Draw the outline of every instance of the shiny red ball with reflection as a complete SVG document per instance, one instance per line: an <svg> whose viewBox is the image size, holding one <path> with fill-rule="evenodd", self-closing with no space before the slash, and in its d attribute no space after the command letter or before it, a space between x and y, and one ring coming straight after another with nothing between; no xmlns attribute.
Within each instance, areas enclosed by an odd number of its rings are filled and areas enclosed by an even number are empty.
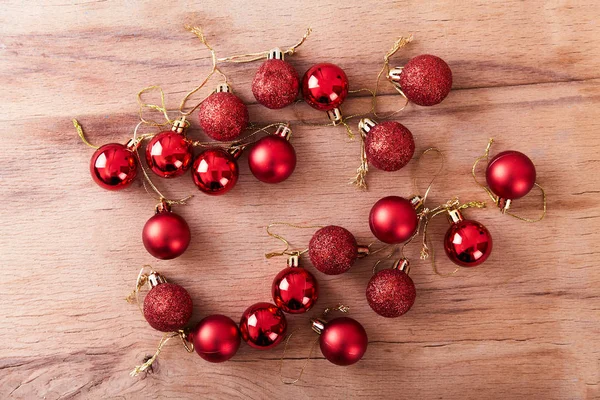
<svg viewBox="0 0 600 400"><path fill-rule="evenodd" d="M212 315L206 317L199 322L193 330L189 333L188 338L192 343L197 354L205 360L214 363L218 363L226 361L232 358L238 350L241 342L241 338L238 327L233 320L226 316L222 315Z"/></svg>
<svg viewBox="0 0 600 400"><path fill-rule="evenodd" d="M214 148L206 150L198 155L193 163L192 172L192 178L198 189L203 192L210 195L221 195L226 193L232 189L238 181L239 173L239 169L237 161L233 155L221 148Z"/></svg>
<svg viewBox="0 0 600 400"><path fill-rule="evenodd" d="M432 55L425 54L413 58L406 64L402 70L399 83L402 91L411 102L423 106L431 106L440 103L450 92L452 85L452 72L446 62L440 58Z"/></svg>
<svg viewBox="0 0 600 400"><path fill-rule="evenodd" d="M90 162L90 172L94 181L101 187L108 190L119 190L130 186L137 174L138 163L135 154L124 145L117 143L109 143L98 148L93 155Z"/></svg>
<svg viewBox="0 0 600 400"><path fill-rule="evenodd" d="M198 112L200 125L205 133L213 139L220 141L229 141L238 137L247 127L249 120L248 110L246 106L235 94L228 92L215 92L203 101L199 108Z"/></svg>
<svg viewBox="0 0 600 400"><path fill-rule="evenodd" d="M183 254L189 245L191 237L190 229L186 221L179 215L169 211L163 210L156 214L147 221L143 229L142 236L143 242L146 249L151 255L159 259L167 260L175 258Z"/></svg>
<svg viewBox="0 0 600 400"><path fill-rule="evenodd" d="M283 311L273 304L265 302L260 302L251 306L244 311L239 324L242 337L251 347L258 349L264 350L272 348L276 346L284 339L287 329L287 321Z"/></svg>
<svg viewBox="0 0 600 400"><path fill-rule="evenodd" d="M299 92L299 78L298 74L291 64L283 60L277 59L268 59L259 68L252 83L252 91L257 101L266 107L272 109L280 109L294 102Z"/></svg>
<svg viewBox="0 0 600 400"><path fill-rule="evenodd" d="M169 332L176 331L183 328L188 322L192 315L193 309L192 299L187 290L179 285L170 283L161 283L151 289L146 296L143 303L143 314L148 323L155 329L164 332Z"/></svg>
<svg viewBox="0 0 600 400"><path fill-rule="evenodd" d="M381 199L374 204L370 212L369 221L370 228L375 237L384 243L393 244L397 244L402 243L409 239L416 231L418 224L418 217L415 209L408 199L397 196L389 196Z"/></svg>
<svg viewBox="0 0 600 400"><path fill-rule="evenodd" d="M353 264L358 257L358 246L355 237L345 228L338 226L331 225L322 228L315 232L309 243L309 255L311 262L317 270L328 275L337 275L346 272Z"/></svg>
<svg viewBox="0 0 600 400"><path fill-rule="evenodd" d="M302 92L304 99L309 105L318 110L324 111L328 111L339 107L348 95L349 87L348 79L344 71L336 65L329 63L321 63L313 66L305 73L302 83Z"/></svg>
<svg viewBox="0 0 600 400"><path fill-rule="evenodd" d="M303 313L311 309L317 300L318 296L318 284L316 279L310 272L303 268L299 267L287 267L278 273L273 282L272 287L272 295L275 303L279 308L288 313L295 314Z"/></svg>
<svg viewBox="0 0 600 400"><path fill-rule="evenodd" d="M491 235L485 226L478 222L466 219L451 224L445 236L444 243L444 248L447 255L451 261L460 266L467 267L474 267L483 263L489 256L492 250L492 239Z"/></svg>
<svg viewBox="0 0 600 400"><path fill-rule="evenodd" d="M323 331L320 336L320 348L325 358L334 364L342 366L347 366L358 362L363 356L367 349L368 343L367 333L361 324L349 317L341 317L332 320L326 323Z"/></svg>
<svg viewBox="0 0 600 400"><path fill-rule="evenodd" d="M288 140L280 136L270 135L262 138L253 144L248 154L248 159L249 167L253 175L262 182L269 183L278 183L287 179L293 172L296 166L296 153L294 148Z"/></svg>
<svg viewBox="0 0 600 400"><path fill-rule="evenodd" d="M486 172L486 181L491 191L502 199L518 199L528 194L535 184L536 178L536 170L532 161L523 153L516 151L505 151L496 155L488 164Z"/></svg>
<svg viewBox="0 0 600 400"><path fill-rule="evenodd" d="M163 131L154 136L149 142L146 148L146 160L149 168L157 175L166 178L176 177L185 173L190 167L192 160L192 145L182 134L172 131Z"/></svg>

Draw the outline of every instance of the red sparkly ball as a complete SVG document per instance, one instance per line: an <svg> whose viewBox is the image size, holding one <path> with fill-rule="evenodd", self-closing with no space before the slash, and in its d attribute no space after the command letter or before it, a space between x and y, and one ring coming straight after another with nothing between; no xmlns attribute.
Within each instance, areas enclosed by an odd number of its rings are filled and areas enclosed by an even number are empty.
<svg viewBox="0 0 600 400"><path fill-rule="evenodd" d="M102 146L95 151L90 162L90 170L93 180L101 187L108 190L119 190L130 186L137 174L137 168L138 164L134 153L124 145L116 143L111 143Z"/></svg>
<svg viewBox="0 0 600 400"><path fill-rule="evenodd" d="M451 261L460 266L467 267L474 267L483 263L489 256L492 250L492 239L491 235L485 226L478 222L471 220L462 220L456 223L452 223L445 236L444 243L444 248L447 255Z"/></svg>
<svg viewBox="0 0 600 400"><path fill-rule="evenodd" d="M187 291L182 287L176 284L168 283L160 283L149 291L144 300L143 307L143 314L148 323L155 329L164 332L176 331L183 328L188 322L192 315L193 305L191 297Z"/></svg>
<svg viewBox="0 0 600 400"><path fill-rule="evenodd" d="M368 338L365 330L362 325L352 318L345 317L341 317L332 320L326 323L323 331L320 336L320 347L323 354L326 359L334 364L342 366L347 366L358 362L363 356L367 349L368 343Z"/></svg>
<svg viewBox="0 0 600 400"><path fill-rule="evenodd" d="M269 59L262 64L257 71L252 84L252 91L257 101L266 107L272 109L280 109L293 103L298 95L299 87L299 77L297 72L290 64L283 60L277 59Z"/></svg>
<svg viewBox="0 0 600 400"><path fill-rule="evenodd" d="M411 102L423 106L431 106L440 103L450 92L452 85L452 72L448 65L441 58L431 55L421 55L411 59L404 67L400 75L399 83L402 91Z"/></svg>
<svg viewBox="0 0 600 400"><path fill-rule="evenodd" d="M527 195L534 185L536 180L536 170L532 161L524 154L517 151L504 151L492 158L487 167L486 174L487 183L491 191L502 199L517 199Z"/></svg>
<svg viewBox="0 0 600 400"><path fill-rule="evenodd" d="M271 183L278 183L287 179L294 171L296 164L296 153L294 148L287 139L280 136L270 135L262 138L252 145L248 158L249 167L253 175L262 182Z"/></svg>
<svg viewBox="0 0 600 400"><path fill-rule="evenodd" d="M186 221L179 215L169 211L163 210L152 217L147 221L143 229L142 236L143 242L146 249L151 255L159 259L167 260L175 258L184 253L190 243L191 235L189 227Z"/></svg>
<svg viewBox="0 0 600 400"><path fill-rule="evenodd" d="M369 221L370 228L375 237L384 243L393 244L397 244L402 243L409 239L416 231L418 224L418 217L415 209L408 199L396 196L389 196L381 199L374 204L370 212Z"/></svg>
<svg viewBox="0 0 600 400"><path fill-rule="evenodd" d="M246 309L242 316L240 323L240 330L242 337L251 347L263 350L272 348L279 344L284 338L287 330L287 322L283 311L273 304L265 302L261 302L253 305Z"/></svg>
<svg viewBox="0 0 600 400"><path fill-rule="evenodd" d="M238 164L234 156L222 148L213 148L204 151L197 156L193 164L192 171L192 179L200 191L210 195L221 195L229 191L234 187L238 180L239 174L239 169Z"/></svg>
<svg viewBox="0 0 600 400"><path fill-rule="evenodd" d="M205 360L214 363L218 363L226 361L233 357L239 348L241 341L239 330L235 322L228 317L223 315L213 315L203 318L194 329L190 333L188 337L198 355Z"/></svg>
<svg viewBox="0 0 600 400"><path fill-rule="evenodd" d="M367 287L366 294L367 299L370 306L377 314L387 318L394 318L405 314L412 306L416 298L416 291L415 286L412 280L404 271L395 268L393 269L384 269L375 274L370 280Z"/></svg>
<svg viewBox="0 0 600 400"><path fill-rule="evenodd" d="M330 225L320 229L314 234L309 243L309 256L312 263L318 270L328 275L337 275L347 271L351 267L358 256L358 246L355 238L347 229L337 226Z"/></svg>
<svg viewBox="0 0 600 400"><path fill-rule="evenodd" d="M339 67L330 63L321 63L313 66L305 73L302 83L302 91L304 99L309 105L318 110L324 111L328 111L339 107L348 95L349 85L348 79L344 71Z"/></svg>
<svg viewBox="0 0 600 400"><path fill-rule="evenodd" d="M272 295L275 303L279 308L288 313L297 314L303 313L311 309L314 305L318 297L318 285L317 281L313 275L305 269L300 267L287 267L278 273L273 282L272 287Z"/></svg>
<svg viewBox="0 0 600 400"><path fill-rule="evenodd" d="M200 124L204 132L213 139L220 141L229 141L238 137L248 125L249 117L248 110L245 104L235 95L229 92L215 92L202 102L199 108L199 118Z"/></svg>
<svg viewBox="0 0 600 400"><path fill-rule="evenodd" d="M183 135L173 131L163 131L154 136L147 145L146 150L146 160L149 167L155 174L165 178L177 177L185 173L191 165L192 157L192 145Z"/></svg>
<svg viewBox="0 0 600 400"><path fill-rule="evenodd" d="M415 145L413 137L411 133L406 127L399 123L394 121L385 121L374 126L367 134L365 140L365 149L368 162L378 169L386 171L395 171L400 169L406 165L411 159L414 153Z"/></svg>

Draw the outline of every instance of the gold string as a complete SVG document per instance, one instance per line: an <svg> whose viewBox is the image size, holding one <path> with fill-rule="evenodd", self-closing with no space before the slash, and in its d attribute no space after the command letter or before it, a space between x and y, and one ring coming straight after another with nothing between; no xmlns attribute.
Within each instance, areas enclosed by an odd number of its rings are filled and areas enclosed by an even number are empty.
<svg viewBox="0 0 600 400"><path fill-rule="evenodd" d="M291 251L290 249L291 245L287 240L280 235L275 233L270 230L273 226L286 226L298 229L310 229L321 228L324 226L310 225L300 225L283 222L276 222L269 224L266 228L267 234L272 237L281 241L285 244L286 248L282 251L266 253L265 256L268 260L273 257L286 255L295 256L293 255L299 256L307 252L308 248L301 250L297 250Z"/></svg>
<svg viewBox="0 0 600 400"><path fill-rule="evenodd" d="M152 269L151 265L145 264L141 269L136 280L136 285L134 290L125 298L128 303L133 303L134 300L143 316L143 311L139 299L139 293L141 289L148 281L149 275L156 272ZM149 273L147 274L144 272L148 269L150 269Z"/></svg>
<svg viewBox="0 0 600 400"><path fill-rule="evenodd" d="M152 366L165 344L171 339L175 337L180 337L185 348L189 353L193 352L193 344L191 343L188 344L186 338L186 333L182 330L175 332L168 332L164 334L153 356L146 361L142 364L136 367L130 372L130 376L134 377L145 371Z"/></svg>
<svg viewBox="0 0 600 400"><path fill-rule="evenodd" d="M350 307L346 306L342 304L339 304L334 307L328 308L325 309L322 314L322 318L326 317L329 313L336 311L342 312L343 313L347 313L350 311Z"/></svg>
<svg viewBox="0 0 600 400"><path fill-rule="evenodd" d="M545 191L539 184L535 183L534 184L535 186L539 188L542 194L542 200L543 204L542 209L542 214L536 219L532 219L520 216L517 215L509 211L505 211L505 214L509 215L513 217L522 221L532 223L541 221L545 217L547 209L547 199Z"/></svg>
<svg viewBox="0 0 600 400"><path fill-rule="evenodd" d="M426 189L422 198L422 201L424 204L432 188L434 182L441 174L444 170L445 162L445 157L442 151L435 147L430 147L423 151L417 160L416 164L415 169L418 169L421 164L423 157L430 152L435 152L439 155L440 159L440 165L437 171L430 181ZM415 176L413 181L413 185L415 189L416 193L419 193L418 182L418 176L415 172Z"/></svg>
<svg viewBox="0 0 600 400"><path fill-rule="evenodd" d="M82 126L79 123L74 117L72 121L73 124L78 133L79 136L84 143L90 147L96 149L100 148L99 147L92 144L87 140L84 134Z"/></svg>
<svg viewBox="0 0 600 400"><path fill-rule="evenodd" d="M319 340L318 336L312 343L307 357L303 365L300 370L298 377L296 379L286 378L283 377L282 371L285 354L286 354L291 337L301 329L299 328L294 331L288 335L286 339L283 352L280 360L279 369L279 377L281 382L285 384L291 385L297 383L301 378L311 358L316 345Z"/></svg>
<svg viewBox="0 0 600 400"><path fill-rule="evenodd" d="M172 125L174 121L169 118L168 111L166 107L165 101L165 97L163 89L157 85L153 85L144 88L137 93L137 100L139 107L139 116L140 120L145 124L152 126L164 126L169 124ZM149 108L149 109L161 112L166 120L166 122L161 123L151 120L146 120L143 115L144 108ZM153 90L158 90L160 94L161 106L149 103L145 103L142 99L142 95Z"/></svg>
<svg viewBox="0 0 600 400"><path fill-rule="evenodd" d="M197 147L212 147L223 146L234 149L243 149L255 142L248 142L248 139L260 133L265 133L269 135L273 134L267 129L277 126L284 126L289 128L289 122L276 122L259 128L254 131L241 139L235 141L223 142L209 141L211 142L193 141L192 140L191 145Z"/></svg>

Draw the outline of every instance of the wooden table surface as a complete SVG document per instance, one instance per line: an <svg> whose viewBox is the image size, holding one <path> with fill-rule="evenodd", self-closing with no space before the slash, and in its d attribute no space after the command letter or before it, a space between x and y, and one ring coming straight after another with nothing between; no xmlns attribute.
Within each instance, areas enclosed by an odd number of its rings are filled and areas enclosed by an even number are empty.
<svg viewBox="0 0 600 400"><path fill-rule="evenodd" d="M0 15L0 86L3 100L0 115L4 128L0 165L1 222L0 249L0 398L263 398L572 399L599 398L600 270L598 266L600 232L600 124L597 117L600 104L600 7L596 1L395 2L391 1L286 2L214 0L200 2L52 1L2 1ZM202 80L209 67L208 53L182 25L201 24L219 56L290 46L312 25L313 35L290 61L301 74L315 62L333 62L344 68L354 89L373 86L383 56L397 36L414 33L415 42L392 59L396 65L425 52L444 58L453 70L454 90L440 106L425 108L411 105L397 118L414 132L418 152L435 145L445 152L448 166L431 193L432 204L458 195L462 200L486 200L486 194L470 179L470 166L492 136L497 140L492 152L513 149L526 153L535 161L539 182L548 193L548 216L542 223L526 224L491 210L469 210L465 214L484 223L494 235L494 251L484 266L445 278L436 275L428 263L418 260L418 245L410 249L418 298L410 313L392 321L377 316L368 308L364 293L373 260L361 260L345 275L329 277L317 274L323 288L317 310L341 302L351 307L351 316L365 325L371 343L362 362L347 368L333 366L317 352L299 383L287 387L277 378L282 347L260 353L243 344L234 360L213 366L173 343L167 345L152 373L132 379L128 371L152 353L160 337L124 299L133 286L139 267L148 263L188 289L195 301L194 321L212 313L224 313L237 321L247 305L270 300L271 279L286 264L284 259L265 260L263 253L280 247L263 230L272 221L343 225L365 243L372 241L367 220L371 205L383 195L411 195L414 165L393 173L372 170L369 191L360 193L347 183L357 167L358 142L349 142L341 128L302 126L290 108L274 112L256 104L249 87L258 63L222 66L238 95L248 103L252 122L291 121L298 158L297 170L288 181L273 187L254 180L243 156L239 185L225 197L206 197L194 189L189 177L158 183L172 198L196 192L189 205L176 208L189 222L194 240L184 255L172 261L156 261L144 250L139 235L155 204L139 181L126 191L103 191L92 182L87 167L92 151L77 138L70 119L77 116L93 143L126 142L137 121L136 91L153 83L164 87L169 107L176 107L184 93ZM291 329L303 327L285 356L284 375L296 374L314 337L308 326L310 314L288 318ZM380 99L381 110L392 111L402 103L400 97L387 83ZM347 113L365 111L370 99L354 94L343 107ZM312 232L284 230L295 246L305 246ZM447 224L442 218L431 227L438 252ZM525 213L535 214L539 196L516 204ZM325 116L301 104L304 118L323 123ZM438 267L447 273L454 267L442 254ZM189 135L202 139L202 133L193 128Z"/></svg>

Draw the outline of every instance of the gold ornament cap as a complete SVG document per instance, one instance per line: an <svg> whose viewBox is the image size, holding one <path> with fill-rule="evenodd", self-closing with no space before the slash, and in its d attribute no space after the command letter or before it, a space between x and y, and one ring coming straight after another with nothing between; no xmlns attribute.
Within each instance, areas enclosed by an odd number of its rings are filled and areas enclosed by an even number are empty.
<svg viewBox="0 0 600 400"><path fill-rule="evenodd" d="M279 136L289 141L292 133L292 131L288 124L280 124L274 134L275 136Z"/></svg>
<svg viewBox="0 0 600 400"><path fill-rule="evenodd" d="M270 50L269 50L267 58L270 60L272 59L283 60L284 60L284 54L280 48L274 48Z"/></svg>
<svg viewBox="0 0 600 400"><path fill-rule="evenodd" d="M390 81L394 83L399 83L401 74L403 69L403 67L395 67L391 69L390 70L387 76Z"/></svg>
<svg viewBox="0 0 600 400"><path fill-rule="evenodd" d="M340 125L342 123L343 119L340 108L335 108L327 111L327 116L334 126Z"/></svg>
<svg viewBox="0 0 600 400"><path fill-rule="evenodd" d="M378 124L376 122L369 118L363 118L359 121L358 126L359 130L365 135L369 133L373 127L374 127Z"/></svg>
<svg viewBox="0 0 600 400"><path fill-rule="evenodd" d="M165 283L167 282L166 278L158 272L152 271L148 276L147 280L150 287L150 288L154 288L160 284Z"/></svg>
<svg viewBox="0 0 600 400"><path fill-rule="evenodd" d="M227 83L222 83L218 85L215 90L216 93L220 93L224 92L231 93L232 91L232 90L231 86Z"/></svg>
<svg viewBox="0 0 600 400"><path fill-rule="evenodd" d="M410 264L408 260L409 259L403 258L402 259L396 260L393 265L392 269L396 269L404 272L408 275L410 271Z"/></svg>
<svg viewBox="0 0 600 400"><path fill-rule="evenodd" d="M312 320L311 318L312 330L315 332L320 335L323 331L325 328L326 322L323 320L319 318L313 318Z"/></svg>

